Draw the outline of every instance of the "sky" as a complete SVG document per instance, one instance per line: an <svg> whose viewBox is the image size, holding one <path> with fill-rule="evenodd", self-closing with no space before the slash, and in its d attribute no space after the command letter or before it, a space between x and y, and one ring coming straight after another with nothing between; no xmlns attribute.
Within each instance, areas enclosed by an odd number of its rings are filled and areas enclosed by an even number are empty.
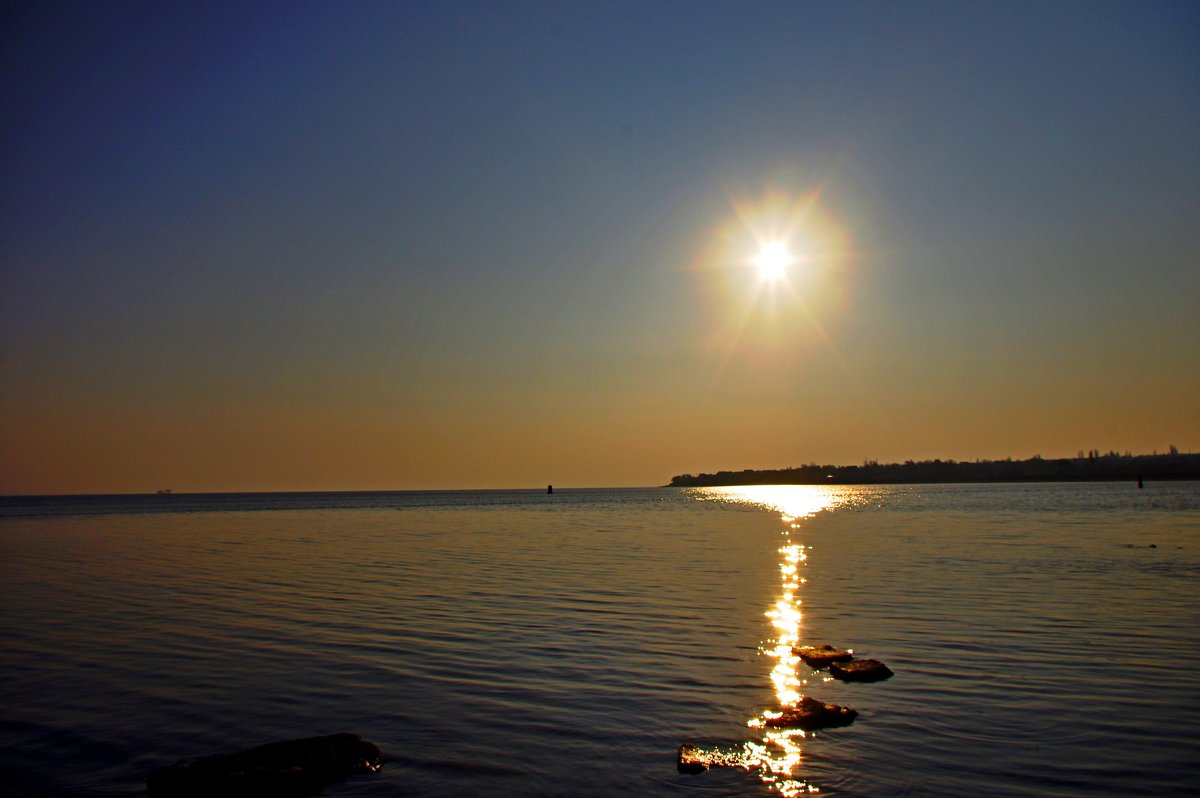
<svg viewBox="0 0 1200 798"><path fill-rule="evenodd" d="M0 493L430 489L660 485L679 473L874 460L1072 457L1079 451L1200 451L1200 6L1189 2L644 3L121 2L7 3L0 24ZM790 259L780 280L759 274L755 255L774 241Z"/></svg>

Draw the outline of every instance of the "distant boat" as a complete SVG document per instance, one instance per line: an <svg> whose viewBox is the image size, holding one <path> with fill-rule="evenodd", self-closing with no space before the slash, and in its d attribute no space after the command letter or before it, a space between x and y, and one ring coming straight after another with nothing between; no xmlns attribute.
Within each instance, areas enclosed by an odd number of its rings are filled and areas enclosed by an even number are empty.
<svg viewBox="0 0 1200 798"><path fill-rule="evenodd" d="M553 487L550 483L547 487L547 494L553 494Z"/></svg>
<svg viewBox="0 0 1200 798"><path fill-rule="evenodd" d="M172 489L159 489L158 491L157 489L157 494L162 495L170 494L172 493Z"/></svg>

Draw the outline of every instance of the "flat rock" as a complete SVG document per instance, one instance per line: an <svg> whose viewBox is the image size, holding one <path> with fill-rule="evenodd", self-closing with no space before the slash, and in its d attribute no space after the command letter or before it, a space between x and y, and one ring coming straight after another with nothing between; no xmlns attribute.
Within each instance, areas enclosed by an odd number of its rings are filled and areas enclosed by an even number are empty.
<svg viewBox="0 0 1200 798"><path fill-rule="evenodd" d="M816 669L825 667L834 662L842 662L852 660L853 656L852 652L835 648L827 644L823 644L815 646L806 646L796 647L792 650L809 666Z"/></svg>
<svg viewBox="0 0 1200 798"><path fill-rule="evenodd" d="M326 786L343 780L352 774L377 772L382 765L382 754L375 745L354 734L343 733L331 735L277 742L234 753L183 759L151 773L147 781L148 794L154 798L185 798L247 796L272 796L280 798L316 795Z"/></svg>
<svg viewBox="0 0 1200 798"><path fill-rule="evenodd" d="M807 730L851 725L857 715L857 710L833 704L828 704L810 697L803 697L795 707L783 707L780 717L770 717L771 713L764 713L764 725L774 728L799 728Z"/></svg>
<svg viewBox="0 0 1200 798"><path fill-rule="evenodd" d="M870 682L888 679L895 674L882 662L872 659L864 659L840 663L832 663L829 667L830 675L844 681Z"/></svg>

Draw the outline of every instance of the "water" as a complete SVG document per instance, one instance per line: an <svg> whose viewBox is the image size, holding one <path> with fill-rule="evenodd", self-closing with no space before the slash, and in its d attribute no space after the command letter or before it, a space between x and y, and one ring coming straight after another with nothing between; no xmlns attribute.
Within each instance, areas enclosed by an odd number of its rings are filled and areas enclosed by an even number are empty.
<svg viewBox="0 0 1200 798"><path fill-rule="evenodd" d="M446 796L773 795L812 791L833 795L1193 795L1200 768L1200 484L1149 483L1142 492L1127 484L805 487L529 492L468 492L5 499L0 504L0 783L6 796L142 795L148 770L181 758L301 736L351 731L377 743L388 757L382 772L326 788L324 796ZM742 757L765 737L752 723L790 689L859 710L855 724L766 744L755 766L679 775L673 758L682 741ZM831 642L887 662L897 676L877 684L842 684L778 656L790 634L807 643Z"/></svg>

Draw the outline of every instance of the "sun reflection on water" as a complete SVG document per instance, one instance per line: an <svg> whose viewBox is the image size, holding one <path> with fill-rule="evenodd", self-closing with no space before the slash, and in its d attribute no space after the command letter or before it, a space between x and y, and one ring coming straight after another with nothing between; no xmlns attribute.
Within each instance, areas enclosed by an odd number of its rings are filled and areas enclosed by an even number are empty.
<svg viewBox="0 0 1200 798"><path fill-rule="evenodd" d="M855 486L829 485L747 485L699 488L694 489L696 496L701 499L768 508L780 513L784 522L792 530L799 528L798 522L825 510L834 509L841 506L862 503L862 488Z"/></svg>
<svg viewBox="0 0 1200 798"><path fill-rule="evenodd" d="M773 728L773 723L802 701L807 681L801 678L800 659L794 649L801 644L802 602L798 595L806 580L802 575L811 548L795 540L804 520L823 511L862 502L862 489L846 486L755 485L696 489L701 499L769 508L780 513L784 528L781 532L785 542L779 548L779 593L765 614L770 621L774 636L760 648L760 653L772 660L769 676L775 695L775 705L747 721L747 726L761 734L761 739L745 741L738 766L757 771L764 783L785 797L819 792L819 788L798 777L803 761L802 741L808 736L804 730L795 728Z"/></svg>

